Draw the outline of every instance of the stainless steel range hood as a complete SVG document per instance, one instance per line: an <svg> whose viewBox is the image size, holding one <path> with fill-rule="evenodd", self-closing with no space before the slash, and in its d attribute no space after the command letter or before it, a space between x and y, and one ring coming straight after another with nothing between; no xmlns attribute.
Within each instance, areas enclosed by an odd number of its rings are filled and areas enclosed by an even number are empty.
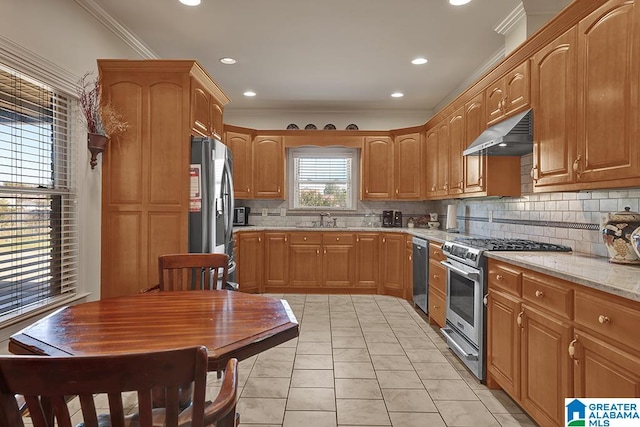
<svg viewBox="0 0 640 427"><path fill-rule="evenodd" d="M463 152L464 156L475 155L502 156L520 156L533 152L532 118L533 110L529 109L492 126L486 130L470 145Z"/></svg>

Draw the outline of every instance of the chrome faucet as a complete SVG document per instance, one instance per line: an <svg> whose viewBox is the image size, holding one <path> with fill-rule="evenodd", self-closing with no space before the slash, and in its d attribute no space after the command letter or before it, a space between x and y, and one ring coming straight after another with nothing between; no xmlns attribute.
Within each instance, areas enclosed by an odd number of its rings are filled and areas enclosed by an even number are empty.
<svg viewBox="0 0 640 427"><path fill-rule="evenodd" d="M320 215L320 227L323 227L324 225L324 217L331 217L331 214L327 212L321 212Z"/></svg>

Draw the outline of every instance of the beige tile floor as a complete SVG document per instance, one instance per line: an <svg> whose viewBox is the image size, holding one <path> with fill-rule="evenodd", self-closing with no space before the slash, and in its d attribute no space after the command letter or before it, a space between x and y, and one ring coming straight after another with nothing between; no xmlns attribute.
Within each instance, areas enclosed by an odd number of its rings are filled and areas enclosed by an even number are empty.
<svg viewBox="0 0 640 427"><path fill-rule="evenodd" d="M503 392L490 390L476 380L449 350L436 329L432 328L408 302L394 297L371 295L340 295L270 294L265 297L283 298L288 301L300 324L300 337L239 363L239 396L238 409L242 427L341 427L364 426L423 427L463 426L490 427L536 426L534 422ZM216 396L220 382L214 374L210 375L208 391L210 398ZM74 415L74 422L82 421L79 412ZM129 407L132 411L135 403L134 396Z"/></svg>

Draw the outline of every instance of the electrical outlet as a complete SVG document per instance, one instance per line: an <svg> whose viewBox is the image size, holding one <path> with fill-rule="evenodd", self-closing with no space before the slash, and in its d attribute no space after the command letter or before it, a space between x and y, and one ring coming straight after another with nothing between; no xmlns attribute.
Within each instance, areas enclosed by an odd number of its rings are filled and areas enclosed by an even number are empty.
<svg viewBox="0 0 640 427"><path fill-rule="evenodd" d="M262 216L264 217L268 216L268 209L266 208L262 208Z"/></svg>
<svg viewBox="0 0 640 427"><path fill-rule="evenodd" d="M281 217L285 217L287 212L286 208L281 208L280 211L280 215Z"/></svg>
<svg viewBox="0 0 640 427"><path fill-rule="evenodd" d="M488 222L492 223L493 221L493 211L488 211Z"/></svg>

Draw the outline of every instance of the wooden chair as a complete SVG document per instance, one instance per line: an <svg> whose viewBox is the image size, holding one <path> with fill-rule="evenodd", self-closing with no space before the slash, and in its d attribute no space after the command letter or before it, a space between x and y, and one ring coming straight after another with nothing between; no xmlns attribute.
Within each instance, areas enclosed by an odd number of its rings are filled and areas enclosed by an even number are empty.
<svg viewBox="0 0 640 427"><path fill-rule="evenodd" d="M223 288L227 282L229 258L227 254L202 254L190 253L188 254L178 254L162 255L158 257L159 279L159 283L158 288L162 291L191 290L201 290L216 289L219 278L219 273L222 269L222 274L221 283Z"/></svg>
<svg viewBox="0 0 640 427"><path fill-rule="evenodd" d="M116 427L151 427L159 424L168 427L188 426L193 427L211 426L224 427L235 426L237 419L235 411L237 399L237 359L232 359L228 362L222 387L215 401L209 404L205 404L207 365L207 351L204 346L147 353L82 357L0 356L0 427L25 427L15 395L23 395L34 427L53 427L54 416L58 427L72 427L66 396L79 396L85 427L111 426ZM183 412L179 411L179 389L181 384L194 383L193 404ZM137 391L137 413L126 416L121 393ZM164 387L166 395L166 408L152 409L152 388ZM108 394L109 415L97 415L94 394Z"/></svg>

